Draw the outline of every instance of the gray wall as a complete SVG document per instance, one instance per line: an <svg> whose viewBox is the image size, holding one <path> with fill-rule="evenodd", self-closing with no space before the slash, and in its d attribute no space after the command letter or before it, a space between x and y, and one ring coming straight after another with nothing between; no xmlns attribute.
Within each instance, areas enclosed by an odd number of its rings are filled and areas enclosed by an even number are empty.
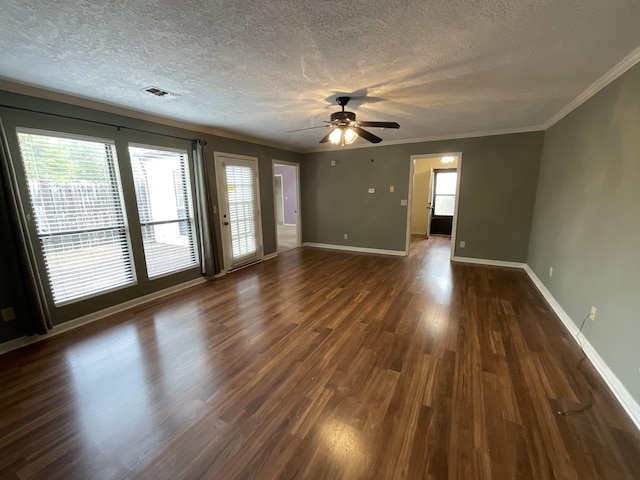
<svg viewBox="0 0 640 480"><path fill-rule="evenodd" d="M302 213L303 241L401 251L405 249L407 207L400 206L400 201L407 198L410 179L410 159L411 155L462 152L458 224L457 238L466 242L466 249L456 248L456 255L460 256L517 262L526 262L529 234L544 132L527 133L354 149L337 149L333 151L304 154L301 167ZM377 189L375 194L366 193L369 187ZM388 192L391 185L395 186L395 193ZM343 240L343 233L348 233L349 239ZM335 167L330 165L331 160L337 161Z"/></svg>
<svg viewBox="0 0 640 480"><path fill-rule="evenodd" d="M16 248L14 240L9 234L10 222L4 196L0 193L0 308L14 307L16 317L24 317L26 314L26 299L24 298L21 285L24 280L19 269L14 253ZM26 326L17 321L4 322L0 316L0 340L5 339L14 338L26 334L28 330Z"/></svg>
<svg viewBox="0 0 640 480"><path fill-rule="evenodd" d="M276 252L276 239L274 215L272 172L272 158L298 163L300 154L279 149L187 130L71 105L8 92L0 90L0 110L14 162L20 158L15 130L17 126L27 127L114 139L119 147L118 155L125 199L131 205L135 205L135 194L126 173L129 169L126 145L130 142L184 148L191 152L190 141L173 139L163 136L92 124L86 121L72 120L44 114L24 112L10 107L17 107L76 117L149 131L160 134L202 139L208 142L205 151L211 174L210 185L215 190L214 151L258 157L259 167L262 221L265 254ZM138 257L138 285L52 309L52 318L54 325L199 277L200 273L198 268L149 281ZM5 267L3 259L0 263L0 309L15 304L15 283L11 269ZM0 342L14 338L25 332L21 325L24 320L20 314L22 308L17 308L18 318L14 321L0 326ZM15 255L11 250L11 232L3 228L0 237L3 257ZM131 239L134 252L142 250L141 238L132 228ZM129 223L132 227L138 221L134 217ZM216 204L217 198L214 191L213 197Z"/></svg>
<svg viewBox="0 0 640 480"><path fill-rule="evenodd" d="M576 324L580 324L593 305L598 308L595 322L587 321L584 332L589 341L638 402L640 398L640 258L638 247L640 239L640 65L637 65L546 132L540 171L528 260L529 265ZM550 265L554 267L553 278L548 275Z"/></svg>

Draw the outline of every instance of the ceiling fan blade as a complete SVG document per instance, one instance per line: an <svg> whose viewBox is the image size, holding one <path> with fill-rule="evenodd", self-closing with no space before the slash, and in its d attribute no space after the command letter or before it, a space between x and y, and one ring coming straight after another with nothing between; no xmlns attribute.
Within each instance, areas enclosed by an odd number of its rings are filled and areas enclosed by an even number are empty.
<svg viewBox="0 0 640 480"><path fill-rule="evenodd" d="M381 138L359 127L351 127L359 136L372 143L379 143L383 140Z"/></svg>
<svg viewBox="0 0 640 480"><path fill-rule="evenodd" d="M287 133L291 133L308 130L320 128L325 128L329 126L330 125L320 125L322 126L317 126L299 129L288 131L284 132Z"/></svg>
<svg viewBox="0 0 640 480"><path fill-rule="evenodd" d="M396 122L388 122L368 121L360 121L358 122L359 126L368 127L380 128L384 128L399 129L400 125Z"/></svg>
<svg viewBox="0 0 640 480"><path fill-rule="evenodd" d="M320 141L319 143L325 143L329 141L329 138L334 129L331 129Z"/></svg>

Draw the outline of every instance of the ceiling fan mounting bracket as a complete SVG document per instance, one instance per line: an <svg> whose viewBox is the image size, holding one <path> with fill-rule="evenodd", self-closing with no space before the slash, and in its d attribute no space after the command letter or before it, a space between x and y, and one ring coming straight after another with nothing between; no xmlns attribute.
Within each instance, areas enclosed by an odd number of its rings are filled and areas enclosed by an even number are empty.
<svg viewBox="0 0 640 480"><path fill-rule="evenodd" d="M351 98L352 97L346 96L340 96L336 98L337 103L341 106L343 111L344 111L344 107L347 105Z"/></svg>

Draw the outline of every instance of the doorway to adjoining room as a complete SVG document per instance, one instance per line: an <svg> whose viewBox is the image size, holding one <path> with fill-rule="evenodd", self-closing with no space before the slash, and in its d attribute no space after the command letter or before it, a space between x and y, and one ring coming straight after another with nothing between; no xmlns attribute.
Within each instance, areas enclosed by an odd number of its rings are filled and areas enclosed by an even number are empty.
<svg viewBox="0 0 640 480"><path fill-rule="evenodd" d="M427 239L432 235L441 235L450 237L452 245L452 253L455 237L457 214L457 199L459 184L459 169L461 165L461 153L456 153L416 155L411 157L411 174L408 232L407 238L413 237Z"/></svg>
<svg viewBox="0 0 640 480"><path fill-rule="evenodd" d="M277 249L278 253L300 247L299 196L299 166L296 164L277 160L273 160L273 176L274 210L275 216Z"/></svg>

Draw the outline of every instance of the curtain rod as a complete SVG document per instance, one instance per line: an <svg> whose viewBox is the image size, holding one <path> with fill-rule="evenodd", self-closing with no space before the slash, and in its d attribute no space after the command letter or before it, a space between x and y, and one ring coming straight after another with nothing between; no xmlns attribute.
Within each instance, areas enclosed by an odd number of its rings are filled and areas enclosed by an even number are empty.
<svg viewBox="0 0 640 480"><path fill-rule="evenodd" d="M41 111L33 109L2 104L0 104L0 108L4 108L32 113L42 114L62 118L73 120L82 121L94 124L116 128L119 131L123 129L156 135L188 141L195 141L202 142L205 146L207 142L203 142L199 139L193 138L189 138L167 134L164 134L142 129L131 127L92 120L66 115Z"/></svg>

